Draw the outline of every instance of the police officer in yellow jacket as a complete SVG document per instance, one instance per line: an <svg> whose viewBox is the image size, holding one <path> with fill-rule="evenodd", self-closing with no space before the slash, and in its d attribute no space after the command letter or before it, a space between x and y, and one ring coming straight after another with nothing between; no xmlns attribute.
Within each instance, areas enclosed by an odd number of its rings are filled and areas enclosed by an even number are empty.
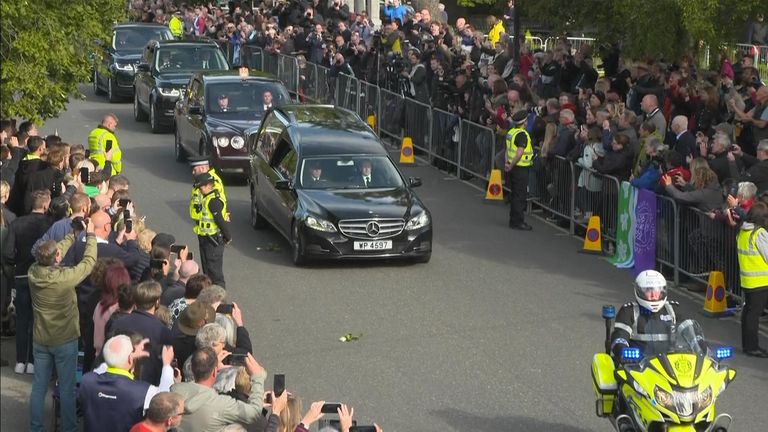
<svg viewBox="0 0 768 432"><path fill-rule="evenodd" d="M207 156L194 159L190 159L190 163L193 177L205 173L209 173L214 180L214 188L219 194L219 198L226 204L227 201L223 183L221 179L214 169L210 166ZM202 194L198 187L193 187L191 194L189 208L190 218L196 222L199 220L202 207Z"/></svg>
<svg viewBox="0 0 768 432"><path fill-rule="evenodd" d="M748 222L743 223L737 235L737 248L740 276L740 283L745 303L741 314L742 328L742 347L746 355L761 358L768 358L768 351L760 347L758 334L760 315L768 306L768 231L763 227L768 226L768 206L760 202L753 205L748 214L747 218Z"/></svg>
<svg viewBox="0 0 768 432"><path fill-rule="evenodd" d="M214 188L214 178L208 173L203 173L195 176L195 187L199 188L202 195L202 205L199 219L194 229L199 241L199 247L203 272L210 277L213 283L225 287L225 283L223 271L223 255L225 246L231 242L231 234L229 230L229 218L225 201L221 199L219 194Z"/></svg>
<svg viewBox="0 0 768 432"><path fill-rule="evenodd" d="M183 35L184 31L184 23L182 19L180 11L175 11L173 15L168 24L170 30L173 36L177 39L181 39Z"/></svg>
<svg viewBox="0 0 768 432"><path fill-rule="evenodd" d="M533 150L530 136L524 127L527 117L527 111L521 110L512 115L513 128L508 131L506 139L506 149L504 170L507 174L507 180L511 193L510 206L509 228L528 231L533 228L524 221L524 215L527 197L527 190L529 179L529 170L533 163Z"/></svg>
<svg viewBox="0 0 768 432"><path fill-rule="evenodd" d="M98 163L99 169L106 171L109 167L109 177L122 173L122 154L116 137L114 133L118 124L118 120L116 115L111 113L104 116L100 125L91 131L88 138L89 151L90 153L89 158ZM108 162L107 157L108 152L111 156Z"/></svg>

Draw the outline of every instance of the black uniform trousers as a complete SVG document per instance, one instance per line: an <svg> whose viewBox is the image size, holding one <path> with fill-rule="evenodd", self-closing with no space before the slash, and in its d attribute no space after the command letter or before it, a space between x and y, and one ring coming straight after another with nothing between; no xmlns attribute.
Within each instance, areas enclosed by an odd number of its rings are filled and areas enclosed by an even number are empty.
<svg viewBox="0 0 768 432"><path fill-rule="evenodd" d="M213 283L219 285L226 289L223 271L223 257L225 245L221 235L216 236L198 236L201 261L203 272L211 279Z"/></svg>
<svg viewBox="0 0 768 432"><path fill-rule="evenodd" d="M524 223L524 215L527 202L527 190L529 179L529 175L530 167L515 166L507 173L508 186L511 192L510 197L510 203L509 226L517 226Z"/></svg>
<svg viewBox="0 0 768 432"><path fill-rule="evenodd" d="M745 304L741 313L742 331L742 347L744 351L751 351L759 348L759 335L758 337L759 322L762 311L768 307L768 287L753 289L742 289L745 300Z"/></svg>

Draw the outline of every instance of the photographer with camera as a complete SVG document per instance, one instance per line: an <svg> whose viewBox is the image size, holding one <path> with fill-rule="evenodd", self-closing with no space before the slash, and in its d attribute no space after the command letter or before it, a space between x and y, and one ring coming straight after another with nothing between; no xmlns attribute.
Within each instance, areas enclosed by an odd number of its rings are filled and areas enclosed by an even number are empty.
<svg viewBox="0 0 768 432"><path fill-rule="evenodd" d="M339 28L338 24L343 21L346 22L349 18L349 7L346 5L342 5L341 0L329 0L327 10L325 11L328 32L334 34Z"/></svg>
<svg viewBox="0 0 768 432"><path fill-rule="evenodd" d="M364 42L366 46L370 46L373 34L373 28L371 25L366 11L362 11L357 15L356 20L352 25L350 29L353 33L357 32L360 36L360 39Z"/></svg>
<svg viewBox="0 0 768 432"><path fill-rule="evenodd" d="M323 25L318 23L314 25L314 30L307 37L307 47L309 56L308 60L313 63L318 64L322 63L325 54L326 44L324 40L325 33Z"/></svg>
<svg viewBox="0 0 768 432"><path fill-rule="evenodd" d="M410 96L417 101L424 104L429 104L429 90L427 84L427 74L425 66L420 61L420 52L413 48L408 54L408 58L410 65L410 71L403 70L400 74L404 77L407 77L410 83Z"/></svg>

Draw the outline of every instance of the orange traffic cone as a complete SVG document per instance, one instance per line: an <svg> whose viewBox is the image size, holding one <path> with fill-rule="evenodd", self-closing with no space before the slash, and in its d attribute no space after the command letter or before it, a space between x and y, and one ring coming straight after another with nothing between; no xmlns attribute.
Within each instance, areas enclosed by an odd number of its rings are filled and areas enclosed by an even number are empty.
<svg viewBox="0 0 768 432"><path fill-rule="evenodd" d="M590 216L585 236L582 250L579 252L591 254L603 255L604 253L602 249L602 242L600 218L599 216Z"/></svg>
<svg viewBox="0 0 768 432"><path fill-rule="evenodd" d="M413 164L415 160L414 157L414 152L412 140L411 138L407 136L403 138L402 143L400 157L400 163L407 164Z"/></svg>
<svg viewBox="0 0 768 432"><path fill-rule="evenodd" d="M704 315L711 317L721 317L733 314L727 309L726 292L723 273L719 271L712 271L709 276L703 311Z"/></svg>
<svg viewBox="0 0 768 432"><path fill-rule="evenodd" d="M503 200L503 190L502 177L501 170L497 169L492 169L486 193L485 199L490 200Z"/></svg>

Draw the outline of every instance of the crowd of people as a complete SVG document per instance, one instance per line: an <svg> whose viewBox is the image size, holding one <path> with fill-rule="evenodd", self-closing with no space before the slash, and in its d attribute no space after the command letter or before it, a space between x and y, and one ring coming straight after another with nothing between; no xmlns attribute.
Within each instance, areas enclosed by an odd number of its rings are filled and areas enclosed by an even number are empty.
<svg viewBox="0 0 768 432"><path fill-rule="evenodd" d="M228 297L219 268L209 262L197 263L186 245L177 244L173 234L154 231L134 201L128 176L123 171L117 137L118 117L107 113L99 126L91 132L88 146L72 143L56 134L42 137L33 121L0 120L0 198L1 284L2 330L4 337L15 336L16 355L14 373L33 375L29 401L30 431L42 431L50 413L45 413L45 397L55 382L56 416L65 432L78 431L79 416L86 431L238 431L306 431L323 416L323 401L314 402L304 414L300 397L285 390L265 391L266 370L254 357L253 345L239 306ZM207 165L197 162L190 170L196 181L190 201L190 213L198 211L198 219L206 221L206 208L197 208L197 189L205 197L205 187L213 188ZM350 431L354 410L343 405L336 410L341 432Z"/></svg>

